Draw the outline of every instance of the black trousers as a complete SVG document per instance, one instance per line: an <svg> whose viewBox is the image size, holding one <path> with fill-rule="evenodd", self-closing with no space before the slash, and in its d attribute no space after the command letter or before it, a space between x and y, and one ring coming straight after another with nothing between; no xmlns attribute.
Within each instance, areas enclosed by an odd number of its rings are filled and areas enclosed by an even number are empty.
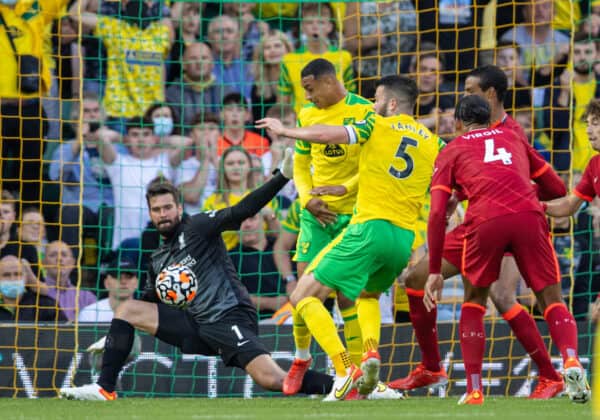
<svg viewBox="0 0 600 420"><path fill-rule="evenodd" d="M2 102L0 106L1 146L1 188L18 194L22 207L33 206L40 207L42 199L41 195L42 189L43 140L46 129L43 119L44 113L40 100L28 100L15 103Z"/></svg>

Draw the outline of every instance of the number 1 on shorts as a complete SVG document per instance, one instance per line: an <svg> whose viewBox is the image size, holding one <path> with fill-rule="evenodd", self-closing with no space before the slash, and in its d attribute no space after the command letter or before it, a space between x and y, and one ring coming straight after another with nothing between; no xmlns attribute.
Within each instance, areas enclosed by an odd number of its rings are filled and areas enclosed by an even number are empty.
<svg viewBox="0 0 600 420"><path fill-rule="evenodd" d="M236 335L239 340L243 340L244 338L242 334L237 325L233 325L231 328L231 329Z"/></svg>

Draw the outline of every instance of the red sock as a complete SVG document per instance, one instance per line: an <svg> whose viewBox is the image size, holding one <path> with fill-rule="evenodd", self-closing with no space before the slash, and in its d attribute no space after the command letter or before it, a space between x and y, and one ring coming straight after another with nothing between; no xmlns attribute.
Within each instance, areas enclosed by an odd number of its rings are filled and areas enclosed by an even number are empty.
<svg viewBox="0 0 600 420"><path fill-rule="evenodd" d="M544 312L544 317L549 327L551 337L563 357L563 362L570 358L577 357L578 346L577 337L577 327L574 319L564 303L555 303L548 306Z"/></svg>
<svg viewBox="0 0 600 420"><path fill-rule="evenodd" d="M462 306L459 328L461 349L464 363L467 382L467 392L469 393L476 389L482 391L482 386L481 377L483 358L485 347L485 333L483 321L483 317L487 309L480 305L466 302Z"/></svg>
<svg viewBox="0 0 600 420"><path fill-rule="evenodd" d="M441 359L438 346L437 325L437 309L435 308L429 313L425 307L423 301L424 291L406 288L409 304L409 312L411 321L422 355L422 363L427 370L436 372L440 370L441 366Z"/></svg>
<svg viewBox="0 0 600 420"><path fill-rule="evenodd" d="M520 304L517 303L502 315L510 326L515 336L536 364L538 368L540 376L556 381L562 380L554 368L547 350L537 327L536 323L529 313L525 311Z"/></svg>

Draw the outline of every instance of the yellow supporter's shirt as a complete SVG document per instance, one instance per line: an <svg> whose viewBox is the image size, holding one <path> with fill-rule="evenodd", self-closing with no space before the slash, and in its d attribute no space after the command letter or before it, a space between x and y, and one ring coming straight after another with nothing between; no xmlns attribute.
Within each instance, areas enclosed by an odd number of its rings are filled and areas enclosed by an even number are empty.
<svg viewBox="0 0 600 420"><path fill-rule="evenodd" d="M573 125L573 129L572 166L573 170L583 172L589 161L596 153L591 146L586 130L586 122L582 119L587 105L594 97L597 85L596 79L592 78L591 82L585 83L573 83L573 94L575 102Z"/></svg>
<svg viewBox="0 0 600 420"><path fill-rule="evenodd" d="M279 90L282 95L292 95L295 112L298 114L302 108L307 102L304 90L301 84L301 70L311 61L318 58L323 58L331 62L335 66L338 77L344 84L347 90L355 93L357 89L356 80L354 75L352 58L351 54L345 50L339 50L334 47L330 47L328 51L323 54L314 54L302 47L295 52L285 54L282 60L280 77L279 82Z"/></svg>
<svg viewBox="0 0 600 420"><path fill-rule="evenodd" d="M581 9L579 3L571 0L553 0L554 10L553 28L557 30L565 30L572 31L572 25L577 26L581 19Z"/></svg>
<svg viewBox="0 0 600 420"><path fill-rule="evenodd" d="M226 203L223 199L222 193L212 193L205 201L203 205L203 211L220 210L238 204L250 191L241 195L233 193L229 193L229 203ZM226 231L221 234L227 250L230 250L239 245L239 231ZM275 211L276 209L272 202L265 206ZM264 228L266 232L267 227L265 222Z"/></svg>
<svg viewBox="0 0 600 420"><path fill-rule="evenodd" d="M18 54L23 55L32 55L39 58L42 64L41 75L42 84L40 93L44 94L49 90L51 83L51 75L49 63L44 55L44 43L47 27L58 15L60 11L68 1L64 0L20 0L13 9L0 4L0 11L6 24L11 32ZM18 66L17 61L4 27L0 25L0 61L2 68L0 72L0 98L28 98L39 97L41 94L31 94L25 95L18 90L17 81Z"/></svg>
<svg viewBox="0 0 600 420"><path fill-rule="evenodd" d="M106 90L104 104L107 115L115 117L124 117L129 118L143 115L148 107L155 102L164 101L163 71L165 58L169 52L170 44L168 27L160 22L154 22L144 30L136 26L115 18L103 16L99 16L97 25L94 34L102 39L107 49L108 63Z"/></svg>
<svg viewBox="0 0 600 420"><path fill-rule="evenodd" d="M360 121L346 127L349 131L350 137L362 144L362 149L359 170L358 196L354 215L350 223L361 223L370 220L386 220L404 229L413 230L430 186L435 160L443 143L441 139L411 117L407 115L383 117L372 113L365 121Z"/></svg>
<svg viewBox="0 0 600 420"><path fill-rule="evenodd" d="M356 198L356 189L347 187L358 176L358 165L360 153L360 145L337 145L313 144L303 141L297 141L295 150L296 154L294 164L294 179L302 207L312 198L308 192L314 187L337 185L346 185L348 190L347 194L343 196L332 196L328 195L319 197L328 204L330 211L341 214L351 214ZM374 110L371 102L355 94L349 93L344 99L336 104L325 109L320 109L311 104L306 105L301 111L298 117L298 126L310 126L318 124L337 125L351 124L356 121L364 120ZM301 166L305 158L310 159L309 165ZM312 175L306 171L312 171Z"/></svg>

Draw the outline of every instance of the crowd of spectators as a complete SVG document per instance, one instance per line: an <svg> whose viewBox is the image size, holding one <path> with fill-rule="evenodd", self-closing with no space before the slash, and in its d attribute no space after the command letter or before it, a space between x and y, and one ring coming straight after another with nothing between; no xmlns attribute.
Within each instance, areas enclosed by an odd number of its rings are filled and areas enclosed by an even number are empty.
<svg viewBox="0 0 600 420"><path fill-rule="evenodd" d="M372 99L377 78L390 74L408 74L416 80L420 93L415 111L417 119L448 142L454 137L454 104L463 92L465 75L475 66L492 63L503 68L510 82L504 104L525 130L531 142L571 185L593 154L581 115L588 101L600 96L599 67L600 5L595 2L572 10L560 1L392 1L313 3L186 2L163 0L20 0L0 3L1 31L13 35L0 38L3 72L0 81L2 175L0 209L0 318L22 321L56 321L107 322L120 301L133 298L144 283L146 255L161 241L149 222L144 188L155 178L168 179L180 188L186 214L232 206L271 175L294 140L254 129L252 122L265 116L277 117L290 127L307 101L300 80L300 69L310 61L321 56L333 62L346 89ZM263 319L285 320L287 297L296 283L293 255L300 208L292 182L260 214L244 222L240 231L222 234L232 258ZM600 205L593 203L572 220L557 220L553 225L565 293L575 297L577 317L584 318L600 287L597 277ZM458 306L451 302L440 311L444 319L457 319ZM396 312L403 312L401 286L385 301L396 300ZM460 296L460 282L449 282L447 296Z"/></svg>

